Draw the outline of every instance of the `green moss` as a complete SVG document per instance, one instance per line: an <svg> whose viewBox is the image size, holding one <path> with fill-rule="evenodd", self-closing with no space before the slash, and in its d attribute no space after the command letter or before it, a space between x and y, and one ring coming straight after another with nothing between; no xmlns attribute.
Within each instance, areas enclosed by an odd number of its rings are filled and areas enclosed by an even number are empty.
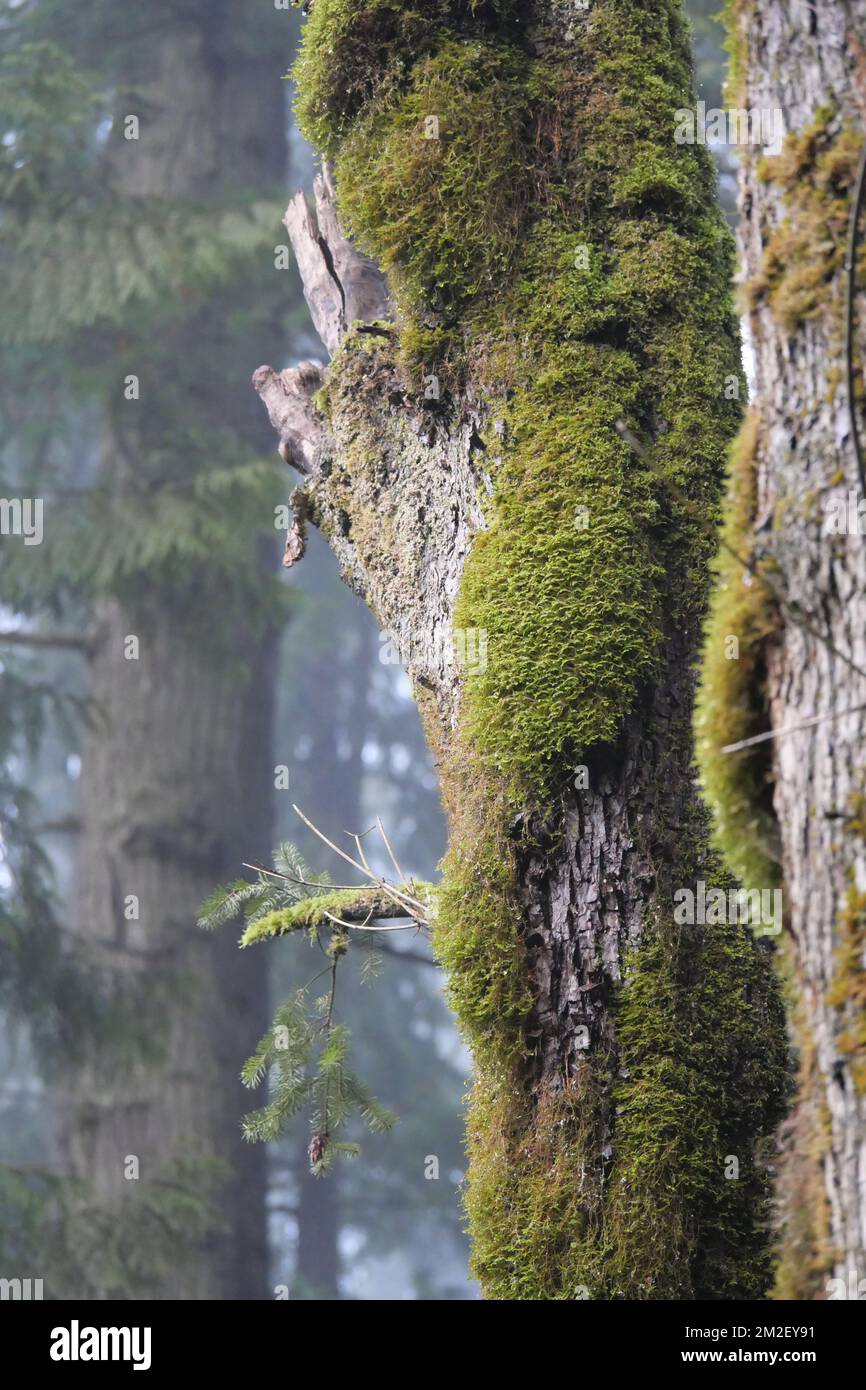
<svg viewBox="0 0 866 1390"><path fill-rule="evenodd" d="M725 545L716 562L716 581L705 635L696 713L696 755L705 796L714 818L714 838L729 868L745 887L774 887L779 879L779 866L770 850L771 800L771 760L766 744L729 755L721 750L764 731L770 726L764 687L766 645L778 623L777 606L759 574L748 571L742 560L752 561L756 500L757 416L750 414L731 457L729 492L723 536Z"/></svg>
<svg viewBox="0 0 866 1390"><path fill-rule="evenodd" d="M506 45L445 39L435 54L416 63L407 90L379 99L344 138L336 161L341 213L348 229L388 273L402 310L422 304L447 312L489 288L496 277L508 269L529 202L525 149L532 84L526 56ZM438 121L436 138L425 137L425 121Z"/></svg>
<svg viewBox="0 0 866 1390"><path fill-rule="evenodd" d="M862 135L839 125L825 108L803 132L788 135L781 155L760 161L759 177L781 189L787 213L767 240L760 273L745 286L747 307L754 308L765 298L779 324L790 334L802 324L821 315L834 324L836 336L841 337L844 315L837 280L845 264L851 193L855 184Z"/></svg>
<svg viewBox="0 0 866 1390"><path fill-rule="evenodd" d="M495 790L487 778L479 778L472 762L450 769L448 787L451 848L443 866L443 883L436 893L434 948L449 978L449 998L472 1050L476 1066L487 1062L494 1071L510 1075L510 1066L524 1051L523 1025L532 1003L525 965L525 953L518 927L520 912L516 892L515 846L505 835L505 805L501 790Z"/></svg>
<svg viewBox="0 0 866 1390"><path fill-rule="evenodd" d="M769 1183L766 1158L754 1144L755 1134L769 1135L784 1112L788 1089L788 1062L783 1010L768 956L736 925L672 928L665 923L652 932L632 959L617 1016L621 1074L628 1078L617 1085L617 1162L611 1178L608 1219L615 1244L610 1275L615 1293L624 1297L761 1298L771 1281L771 1264L767 1238Z"/></svg>
<svg viewBox="0 0 866 1390"><path fill-rule="evenodd" d="M290 906L270 913L260 918L247 927L242 935L240 945L245 947L270 938L303 930L310 931L329 923L328 913L338 917L366 915L381 905L382 894L376 887L369 889L341 889L304 899ZM427 885L417 884L414 887L426 890Z"/></svg>
<svg viewBox="0 0 866 1390"><path fill-rule="evenodd" d="M317 0L306 29L294 74L298 91L296 106L299 126L306 138L328 157L334 156L361 110L376 97L399 90L415 60L435 50L445 26L465 27L471 23L494 24L501 30L514 20L520 7L515 0L341 0Z"/></svg>
<svg viewBox="0 0 866 1390"><path fill-rule="evenodd" d="M690 622L701 609L725 444L739 421L738 401L725 399L724 382L739 377L738 337L729 311L730 239L720 219L698 207L708 195L704 152L671 148L663 115L676 107L677 89L657 75L647 86L627 13L595 80L577 82L565 68L550 81L561 104L571 94L574 152L556 170L542 148L543 179L553 206L536 214L495 303L476 304L466 316L473 375L497 395L497 439L486 440L496 483L486 531L477 537L465 571L455 623L488 633L488 669L468 680L464 711L472 743L508 780L516 796L544 798L558 769L595 743L613 740L653 670L661 648L662 614L672 587L681 621ZM571 169L580 197L564 212L558 182ZM624 422L647 451L638 458L617 430ZM599 85L613 71L622 85L613 96ZM584 193L581 176L588 163L598 172ZM691 188L672 211L672 185ZM598 9L590 20L598 32L611 14ZM558 105L554 127L558 146L565 139ZM669 40L673 74L678 72L680 50ZM633 175L628 199L618 195ZM663 191L663 169L673 182Z"/></svg>
<svg viewBox="0 0 866 1390"><path fill-rule="evenodd" d="M465 726L472 742L514 786L515 795L547 783L586 745L615 739L641 680L651 675L660 646L659 565L651 550L650 525L659 519L651 477L611 426L618 417L635 418L641 378L630 355L594 345L576 345L570 350L562 346L536 371L531 389L517 391L503 414L508 426L508 445L498 477L489 530L477 536L466 570L455 617L457 627L487 632L488 669L468 679Z"/></svg>
<svg viewBox="0 0 866 1390"><path fill-rule="evenodd" d="M530 1099L515 1093L513 1078L484 1066L474 1089L467 1123L472 1157L466 1207L473 1237L472 1266L488 1297L517 1300L569 1300L606 1297L603 1178L597 1159L604 1140L605 1104L597 1066L586 1063L556 1089L547 1089Z"/></svg>

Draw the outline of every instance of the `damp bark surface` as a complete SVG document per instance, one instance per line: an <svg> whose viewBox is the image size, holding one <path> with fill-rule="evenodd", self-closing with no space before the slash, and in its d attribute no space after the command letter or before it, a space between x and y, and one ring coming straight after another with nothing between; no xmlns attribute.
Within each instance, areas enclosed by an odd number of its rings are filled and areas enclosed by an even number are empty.
<svg viewBox="0 0 866 1390"><path fill-rule="evenodd" d="M774 113L785 131L781 151L741 150L740 233L745 299L755 356L754 417L745 461L754 502L741 544L773 582L764 599L769 620L757 645L748 734L771 728L777 736L759 752L758 778L774 815L795 1004L794 1027L800 1062L797 1105L786 1128L780 1192L783 1255L778 1292L785 1297L851 1297L866 1273L866 1101L863 1062L866 949L862 913L866 863L862 816L866 682L864 599L866 543L856 511L863 490L854 447L847 384L847 246L866 107L866 6L736 3L730 13L734 70L730 101L738 107ZM854 317L851 337L861 434L864 325L861 224L855 263ZM739 811L732 816L730 835L734 854L755 828ZM714 636L720 640L726 621L723 599ZM740 570L729 593L751 580ZM716 709L725 703L725 688L715 691Z"/></svg>

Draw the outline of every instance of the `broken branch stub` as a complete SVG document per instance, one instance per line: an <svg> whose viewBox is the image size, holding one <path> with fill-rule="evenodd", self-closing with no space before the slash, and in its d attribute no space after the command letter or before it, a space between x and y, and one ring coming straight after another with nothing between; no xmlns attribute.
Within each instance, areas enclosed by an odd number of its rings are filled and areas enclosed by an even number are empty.
<svg viewBox="0 0 866 1390"><path fill-rule="evenodd" d="M334 187L327 165L314 181L315 214L300 191L290 204L284 217L313 322L329 355L333 355L353 322L370 323L391 318L392 311L385 280L375 263L361 253L341 231L336 209ZM280 439L278 453L304 476L312 474L315 456L325 437L325 423L313 400L325 382L326 369L316 362L304 361L279 373L269 366L259 367L251 380ZM294 522L284 563L294 564L304 553L304 520L297 511L303 500L295 493L293 500Z"/></svg>
<svg viewBox="0 0 866 1390"><path fill-rule="evenodd" d="M269 366L259 367L252 377L253 385L266 408L272 425L280 440L278 451L283 460L303 474L309 473L316 450L324 434L324 422L312 399L324 383L324 369L312 362L306 361L278 373Z"/></svg>
<svg viewBox="0 0 866 1390"><path fill-rule="evenodd" d="M354 321L369 322L391 318L392 310L384 278L375 263L361 253L341 232L337 215L333 183L327 165L314 181L315 214L311 211L303 192L299 192L288 206L284 220L299 269L305 297L316 329L330 356L334 355L342 338Z"/></svg>

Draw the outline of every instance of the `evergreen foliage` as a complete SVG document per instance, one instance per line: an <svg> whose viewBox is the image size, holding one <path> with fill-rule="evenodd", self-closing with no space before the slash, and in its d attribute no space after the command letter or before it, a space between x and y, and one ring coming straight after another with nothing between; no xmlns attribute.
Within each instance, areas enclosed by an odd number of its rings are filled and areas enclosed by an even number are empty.
<svg viewBox="0 0 866 1390"><path fill-rule="evenodd" d="M244 1135L248 1140L274 1141L301 1110L308 1112L312 1133L309 1147L310 1169L316 1177L329 1171L338 1157L357 1157L359 1145L337 1138L356 1112L373 1134L392 1128L396 1118L378 1102L366 1084L348 1066L350 1030L334 1021L338 965L352 947L369 950L372 934L359 933L360 941L349 942L351 933L325 913L364 908L372 895L366 890L332 890L326 875L313 875L294 846L285 842L274 853L274 874L262 869L252 883L240 881L220 888L202 905L198 924L208 930L232 921L242 912L246 926L241 945L293 929L305 929L309 943L318 948L326 963L310 981L279 1007L272 1027L242 1069L241 1080L253 1090L269 1079L271 1099L262 1109L244 1118ZM330 990L316 997L311 993L316 982L325 976L330 978Z"/></svg>

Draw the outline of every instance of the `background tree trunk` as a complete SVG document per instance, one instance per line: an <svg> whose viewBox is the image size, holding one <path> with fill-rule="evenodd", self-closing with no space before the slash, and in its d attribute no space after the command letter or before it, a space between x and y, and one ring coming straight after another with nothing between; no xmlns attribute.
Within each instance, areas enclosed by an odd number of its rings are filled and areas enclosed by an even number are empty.
<svg viewBox="0 0 866 1390"><path fill-rule="evenodd" d="M297 1147L295 1170L297 1185L297 1258L293 1296L302 1301L336 1301L339 1297L339 1175L335 1174L335 1181L326 1183L311 1174L309 1168L309 1136L304 1132Z"/></svg>
<svg viewBox="0 0 866 1390"><path fill-rule="evenodd" d="M217 883L238 876L238 846L263 859L270 853L273 776L271 733L275 662L275 633L222 632L217 601L212 632L192 631L172 592L104 602L96 615L97 642L89 671L95 720L83 755L80 927L95 969L123 984L141 1012L139 1027L150 1045L144 1058L105 1047L76 1076L65 1105L65 1142L72 1170L111 1212L112 1240L131 1262L130 1283L120 1293L191 1299L266 1296L265 1153L241 1142L240 1121L245 1105L238 1067L268 1024L265 962L250 953L239 958L233 936L207 937L195 928L197 908ZM115 123L111 169L117 188L140 197L206 198L241 178L259 188L284 177L286 148L281 55L238 57L236 43L225 42L226 11L206 5L186 26L170 26L146 58L134 109L140 112L140 141L123 141L121 118ZM103 468L119 490L136 467L136 447L147 432L158 433L169 383L149 357L135 368L145 384L141 404L110 411ZM203 362L198 407L212 420L233 418L254 448L262 436L242 392L207 373L204 346L225 328L200 312L184 328L189 353ZM208 641L214 634L241 659L242 677L215 659ZM95 1296L118 1296L113 1274L93 1276ZM124 1164L130 1155L139 1159L139 1181L130 1181ZM139 639L138 659L128 660L124 643L131 634ZM275 557L250 554L250 562L269 570ZM193 1208L213 1202L214 1214Z"/></svg>
<svg viewBox="0 0 866 1390"><path fill-rule="evenodd" d="M336 168L317 182L317 223L297 199L286 216L314 319L333 360L326 374L310 363L280 374L261 367L254 381L280 434L282 455L302 472L310 517L327 535L346 579L366 600L406 661L440 770L452 839L435 907L437 944L475 1064L468 1202L476 1271L488 1295L508 1298L751 1297L767 1288L769 1264L761 1232L767 1183L758 1147L778 1116L786 1067L780 1010L766 956L740 924L683 924L674 917L674 893L704 877L718 881L691 772L692 659L702 616L725 447L738 412L724 394L725 377L738 374L737 331L726 304L730 259L705 150L674 145L674 110L691 100L689 49L678 3L462 3L443 0L431 18L316 0L300 63L301 119ZM337 228L334 184L344 225L387 270L396 316L371 267Z"/></svg>
<svg viewBox="0 0 866 1390"><path fill-rule="evenodd" d="M853 442L846 382L846 246L866 108L866 5L854 3L776 5L759 1L732 6L734 70L729 104L782 116L786 136L782 154L769 159L750 147L741 152L741 241L756 377L754 416L740 453L739 480L752 499L740 522L738 542L770 576L773 591L759 587L765 617L751 633L749 682L730 702L730 680L711 693L707 716L729 703L740 711L739 738L772 726L779 736L720 770L725 787L720 812L727 820L734 856L754 833L755 794L767 805L769 788L777 820L796 999L795 1027L800 1058L798 1104L787 1129L781 1193L786 1230L779 1291L789 1297L854 1297L866 1271L866 1042L864 1015L866 971L863 710L847 714L866 700L866 630L864 602L866 538L857 532L857 505L864 493ZM711 642L742 630L733 608L750 580L739 567L718 601ZM866 318L858 292L853 334L858 411L862 416L862 355ZM721 768L720 737L710 757ZM846 523L852 494L853 529Z"/></svg>

